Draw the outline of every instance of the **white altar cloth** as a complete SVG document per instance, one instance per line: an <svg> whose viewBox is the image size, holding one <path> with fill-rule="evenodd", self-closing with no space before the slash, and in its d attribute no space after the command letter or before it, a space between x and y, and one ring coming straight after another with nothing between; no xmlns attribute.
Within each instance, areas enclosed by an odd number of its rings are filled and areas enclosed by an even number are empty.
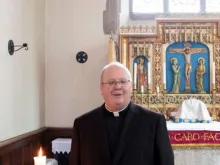
<svg viewBox="0 0 220 165"><path fill-rule="evenodd" d="M173 149L174 151L175 165L220 165L220 148L195 148L191 147L193 148L175 148ZM220 131L220 122L203 123L175 123L172 121L167 121L167 127L168 131Z"/></svg>
<svg viewBox="0 0 220 165"><path fill-rule="evenodd" d="M210 123L175 123L171 121L167 121L167 127L168 131L179 131L184 130L182 131L189 130L206 131L220 131L220 122L214 122L214 121Z"/></svg>
<svg viewBox="0 0 220 165"><path fill-rule="evenodd" d="M178 122L189 123L207 123L211 122L211 117L205 104L201 100L193 99L187 99L189 100L184 100L180 106L179 106L175 116L174 121L175 122L180 123Z"/></svg>
<svg viewBox="0 0 220 165"><path fill-rule="evenodd" d="M65 153L65 152L69 154L71 149L71 141L73 141L69 138L58 138L52 141L52 151L54 154L57 153Z"/></svg>

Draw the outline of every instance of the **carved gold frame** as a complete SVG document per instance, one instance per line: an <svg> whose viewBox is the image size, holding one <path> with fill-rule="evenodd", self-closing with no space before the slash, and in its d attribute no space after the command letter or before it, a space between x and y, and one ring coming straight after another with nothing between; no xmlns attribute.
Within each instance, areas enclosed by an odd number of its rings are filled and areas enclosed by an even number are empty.
<svg viewBox="0 0 220 165"><path fill-rule="evenodd" d="M176 110L176 109L181 103L183 101L190 98L195 98L203 101L206 105L213 119L213 120L220 121L220 72L216 72L220 70L220 25L218 21L212 20L203 20L196 22L191 23L190 19L179 22L178 20L158 20L155 27L141 26L133 26L121 27L120 38L120 52L119 61L125 65L131 72L133 78L133 69L132 64L134 57L134 53L133 51L134 45L142 47L144 45L148 45L148 52L144 55L148 57L151 65L151 73L152 77L147 94L138 94L134 88L133 93L133 101L138 104L149 108L153 110L162 112L165 116L168 121L170 118L170 113ZM163 74L164 69L163 64L165 61L165 51L169 44L174 42L178 42L180 41L190 41L201 42L207 45L211 53L210 58L210 67L215 69L215 84L210 83L211 94L167 94L164 83L165 81ZM211 72L210 82L213 79ZM157 87L159 87L159 93L157 93ZM216 62L214 67L212 61Z"/></svg>

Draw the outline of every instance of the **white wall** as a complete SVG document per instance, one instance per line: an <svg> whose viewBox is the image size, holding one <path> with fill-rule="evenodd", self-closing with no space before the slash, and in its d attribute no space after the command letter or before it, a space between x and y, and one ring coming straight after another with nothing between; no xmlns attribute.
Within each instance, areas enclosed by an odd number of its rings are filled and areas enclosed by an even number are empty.
<svg viewBox="0 0 220 165"><path fill-rule="evenodd" d="M109 37L104 35L102 27L103 20L102 15L103 11L106 7L105 0L98 0L94 1L90 0L47 0L46 9L47 10L46 15L46 65L45 74L46 78L45 83L46 98L45 107L46 107L45 114L45 125L51 127L72 127L74 118L98 106L102 103L102 98L99 92L99 80L101 70L106 63L107 65L108 39ZM84 51L88 53L88 61L82 65L76 61L76 55L78 51Z"/></svg>
<svg viewBox="0 0 220 165"><path fill-rule="evenodd" d="M0 3L0 76L0 141L2 141L15 136L32 131L44 126L44 55L45 45L44 41L45 35L44 36L45 20L45 0L1 0ZM12 56L9 55L7 48L8 40L12 38L16 45L19 45L27 41L30 50L26 51L23 48Z"/></svg>

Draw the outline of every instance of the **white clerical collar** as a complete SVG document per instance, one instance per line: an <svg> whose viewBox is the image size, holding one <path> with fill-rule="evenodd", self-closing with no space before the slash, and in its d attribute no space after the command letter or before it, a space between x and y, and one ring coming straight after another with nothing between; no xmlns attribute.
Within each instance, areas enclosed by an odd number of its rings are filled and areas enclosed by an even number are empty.
<svg viewBox="0 0 220 165"><path fill-rule="evenodd" d="M105 107L109 112L113 113L114 117L119 117L119 112L121 112L125 109L126 109L128 105L122 109L118 111L114 111L116 112L110 110L106 107L106 103L105 105Z"/></svg>

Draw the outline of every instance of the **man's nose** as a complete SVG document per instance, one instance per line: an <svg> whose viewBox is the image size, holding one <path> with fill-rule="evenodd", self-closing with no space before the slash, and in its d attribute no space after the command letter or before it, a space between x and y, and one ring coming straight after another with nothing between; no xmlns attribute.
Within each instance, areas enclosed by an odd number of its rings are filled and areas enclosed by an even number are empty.
<svg viewBox="0 0 220 165"><path fill-rule="evenodd" d="M117 82L115 82L114 88L121 88L121 84L118 80Z"/></svg>

